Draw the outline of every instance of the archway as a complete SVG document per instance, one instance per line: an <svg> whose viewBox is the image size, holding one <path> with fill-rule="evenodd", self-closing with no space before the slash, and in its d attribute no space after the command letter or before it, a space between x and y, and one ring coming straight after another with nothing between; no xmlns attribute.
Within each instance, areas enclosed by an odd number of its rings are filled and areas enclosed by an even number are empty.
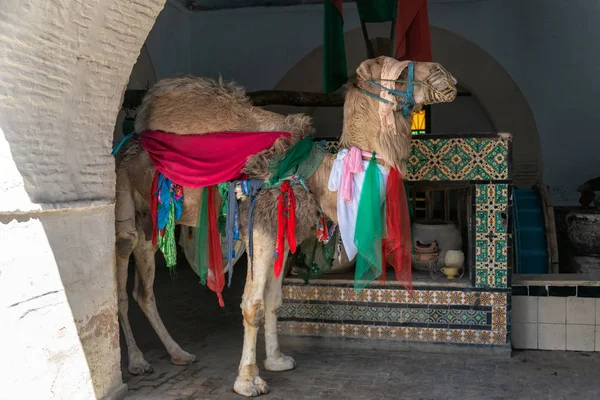
<svg viewBox="0 0 600 400"><path fill-rule="evenodd" d="M492 129L501 132L510 132L513 136L513 179L516 186L529 187L534 183L542 181L542 163L540 141L532 111L525 97L516 84L500 64L485 51L473 43L452 32L432 26L431 31L434 60L444 65L457 79L460 86L472 94L476 104L471 105L468 112L482 113L476 118L490 121ZM289 90L322 91L322 47L317 47L300 60L278 83L274 89ZM352 72L367 57L361 29L358 28L345 33L348 70ZM333 122L342 118L341 110L317 110L317 118L330 121L323 127L325 131L337 129L342 124ZM380 25L369 28L370 37L389 37L389 27ZM439 108L443 114L445 105L436 105L433 109L433 116ZM313 109L296 110L297 112L315 113ZM462 112L459 118L468 118L469 115ZM340 133L336 133L323 136L335 136Z"/></svg>
<svg viewBox="0 0 600 400"><path fill-rule="evenodd" d="M115 186L114 162L111 152L114 125L130 73L148 34L166 0L134 1L113 0L101 2L91 0L51 2L35 0L27 2L7 0L0 4L0 46L4 50L0 59L0 234L0 298L4 344L10 346L5 378L10 384L8 389L25 398L64 398L112 398L127 389L121 380L114 251L114 208Z"/></svg>

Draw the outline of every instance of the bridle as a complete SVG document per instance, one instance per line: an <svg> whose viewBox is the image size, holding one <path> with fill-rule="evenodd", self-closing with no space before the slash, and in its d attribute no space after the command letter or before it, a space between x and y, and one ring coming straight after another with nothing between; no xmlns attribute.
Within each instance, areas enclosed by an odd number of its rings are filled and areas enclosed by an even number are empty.
<svg viewBox="0 0 600 400"><path fill-rule="evenodd" d="M424 82L414 80L414 62L410 62L407 67L408 71L408 80L394 80L377 78L372 78L364 81L395 96L402 98L403 102L393 102L382 98L363 88L359 87L361 91L369 96L387 104L390 104L400 108L404 117L407 118L411 114L413 109L416 104L414 98L414 84L424 84ZM405 92L390 89L376 82L378 81L402 83L407 83L407 87ZM399 111L397 107L396 111Z"/></svg>

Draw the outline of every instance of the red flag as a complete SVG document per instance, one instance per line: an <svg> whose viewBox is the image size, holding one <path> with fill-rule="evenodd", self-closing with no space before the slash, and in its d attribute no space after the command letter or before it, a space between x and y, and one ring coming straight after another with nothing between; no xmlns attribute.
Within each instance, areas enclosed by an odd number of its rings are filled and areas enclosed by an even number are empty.
<svg viewBox="0 0 600 400"><path fill-rule="evenodd" d="M396 59L426 62L432 62L432 57L431 42L427 6L427 0L398 0L398 9L396 23Z"/></svg>

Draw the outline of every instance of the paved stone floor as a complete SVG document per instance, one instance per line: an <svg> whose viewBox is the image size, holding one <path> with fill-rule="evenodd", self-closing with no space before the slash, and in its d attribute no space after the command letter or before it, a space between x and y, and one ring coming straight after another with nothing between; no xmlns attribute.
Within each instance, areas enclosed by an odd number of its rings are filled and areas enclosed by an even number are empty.
<svg viewBox="0 0 600 400"><path fill-rule="evenodd" d="M289 346L282 350L296 359L298 367L292 371L277 373L261 370L261 375L270 386L271 392L262 398L271 400L298 399L600 399L600 353L556 352L529 351L515 353L511 359L464 355L405 352L388 352L372 350L350 351L315 349ZM246 266L237 264L232 287L224 292L226 308L220 310L214 295L198 283L198 279L182 260L177 279L171 279L163 267L157 271L156 293L159 310L168 329L185 350L195 353L198 361L189 367L171 366L166 351L135 304L131 303L130 312L134 333L140 347L156 371L148 376L134 377L126 372L126 351L123 352L124 381L129 385L128 400L235 399L241 398L232 391L241 352L242 338L241 312L239 306ZM259 367L264 357L264 347L261 339L258 347Z"/></svg>

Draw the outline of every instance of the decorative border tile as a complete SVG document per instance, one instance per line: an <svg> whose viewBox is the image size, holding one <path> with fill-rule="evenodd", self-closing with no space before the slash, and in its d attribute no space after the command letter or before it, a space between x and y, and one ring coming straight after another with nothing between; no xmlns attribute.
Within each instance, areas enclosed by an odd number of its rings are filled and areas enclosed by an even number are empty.
<svg viewBox="0 0 600 400"><path fill-rule="evenodd" d="M477 288L508 288L508 233L509 197L509 184L474 184L474 205L473 212L475 216L474 236L475 284Z"/></svg>
<svg viewBox="0 0 600 400"><path fill-rule="evenodd" d="M408 173L407 179L413 181L467 181L490 180L509 180L509 144L510 140L498 137L494 138L447 138L449 139L420 137L411 142L411 152L407 162Z"/></svg>
<svg viewBox="0 0 600 400"><path fill-rule="evenodd" d="M476 137L454 138L443 138L428 136L411 140L411 149L407 164L407 180L412 181L467 181L490 180L509 180L509 163L510 139L498 137ZM325 146L328 151L333 153L337 151L339 144L336 140L325 140Z"/></svg>
<svg viewBox="0 0 600 400"><path fill-rule="evenodd" d="M304 336L333 337L375 339L387 339L405 341L448 343L483 345L506 345L506 334L501 332L481 331L470 329L426 328L396 327L384 326L331 323L307 322L284 321L279 323L279 333L283 335Z"/></svg>
<svg viewBox="0 0 600 400"><path fill-rule="evenodd" d="M363 296L357 296L352 287L314 286L284 283L283 290L283 304L279 312L280 319L279 323L283 334L309 336L327 336L390 339L412 341L484 344L489 345L508 345L508 292L497 292L470 290L414 290L410 292L403 289L377 288L365 289Z"/></svg>
<svg viewBox="0 0 600 400"><path fill-rule="evenodd" d="M395 307L376 305L349 304L345 303L340 304L324 303L299 303L285 302L279 310L279 318L283 320L291 319L296 321L303 320L321 320L330 322L341 321L368 323L384 323L390 325L404 325L409 326L414 324L431 326L435 325L444 326L455 325L476 326L483 329L491 329L492 321L492 309L451 309L447 307L443 308L415 308Z"/></svg>
<svg viewBox="0 0 600 400"><path fill-rule="evenodd" d="M416 289L411 292L400 288L378 288L364 289L357 295L352 287L316 286L284 283L282 290L284 301L302 301L307 300L329 302L375 303L386 304L424 305L469 306L481 306L506 305L506 293L497 293L481 291L469 291L469 288L459 288L459 290L422 290Z"/></svg>

